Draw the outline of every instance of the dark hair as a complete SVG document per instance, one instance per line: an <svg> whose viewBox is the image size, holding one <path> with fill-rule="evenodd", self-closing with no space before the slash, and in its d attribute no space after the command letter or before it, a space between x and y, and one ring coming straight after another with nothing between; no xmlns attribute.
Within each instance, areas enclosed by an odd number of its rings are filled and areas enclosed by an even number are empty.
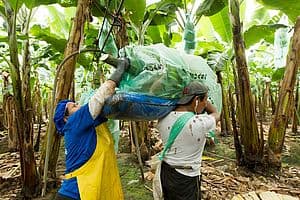
<svg viewBox="0 0 300 200"><path fill-rule="evenodd" d="M206 96L207 93L202 93L204 94L194 95L193 94L193 98L190 98L192 99L185 104L181 104L184 105L188 105L193 101L194 97L198 96L196 97L198 97L200 101L203 101Z"/></svg>
<svg viewBox="0 0 300 200"><path fill-rule="evenodd" d="M206 96L207 93L205 93L203 94L197 95L201 102L202 101L203 101Z"/></svg>

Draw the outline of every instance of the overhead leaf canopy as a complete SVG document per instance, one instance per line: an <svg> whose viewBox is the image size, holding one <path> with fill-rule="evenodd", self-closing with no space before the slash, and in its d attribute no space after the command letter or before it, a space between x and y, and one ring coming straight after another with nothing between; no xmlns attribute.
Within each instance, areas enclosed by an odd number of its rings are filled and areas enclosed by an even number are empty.
<svg viewBox="0 0 300 200"><path fill-rule="evenodd" d="M271 9L279 10L286 14L289 18L291 21L295 22L298 15L299 17L300 13L300 4L299 0L284 0L280 1L270 0L258 0L256 1Z"/></svg>
<svg viewBox="0 0 300 200"><path fill-rule="evenodd" d="M201 17L203 15L207 16L211 16L217 13L223 9L228 3L226 0L204 0L197 10L196 12L196 16Z"/></svg>
<svg viewBox="0 0 300 200"><path fill-rule="evenodd" d="M61 53L63 53L66 45L67 44L67 40L56 35L50 32L50 28L41 28L41 26L39 25L35 25L31 28L30 32L31 34L40 40L46 41L47 43L51 44L53 48L57 51Z"/></svg>
<svg viewBox="0 0 300 200"><path fill-rule="evenodd" d="M230 27L231 27L228 10L228 7L226 6L221 11L214 15L209 17L209 18L211 22L214 27L214 30L219 34L223 41L227 42L227 43L231 42L232 38L232 32Z"/></svg>
<svg viewBox="0 0 300 200"><path fill-rule="evenodd" d="M181 0L164 0L160 2L158 2L147 7L147 12L146 10L145 18L149 18L147 17L150 16L152 12L156 12L152 20L150 25L167 25L173 22L175 22L174 21L176 17L175 11L176 11L178 7L182 7L183 5Z"/></svg>
<svg viewBox="0 0 300 200"><path fill-rule="evenodd" d="M78 1L72 0L10 0L9 2L13 9L17 10L24 4L25 4L27 8L31 9L37 7L41 5L59 4L65 7L76 6L77 2Z"/></svg>
<svg viewBox="0 0 300 200"><path fill-rule="evenodd" d="M277 28L284 28L288 26L281 24L273 24L271 25L255 25L253 26L244 33L244 37L246 46L248 48L252 45L258 42L262 39L272 44L273 44L274 40L274 34Z"/></svg>
<svg viewBox="0 0 300 200"><path fill-rule="evenodd" d="M146 1L144 0L126 0L124 4L124 6L126 9L126 10L130 12L129 16L132 22L137 26L141 24L142 24L143 20L144 20L144 16L146 7Z"/></svg>

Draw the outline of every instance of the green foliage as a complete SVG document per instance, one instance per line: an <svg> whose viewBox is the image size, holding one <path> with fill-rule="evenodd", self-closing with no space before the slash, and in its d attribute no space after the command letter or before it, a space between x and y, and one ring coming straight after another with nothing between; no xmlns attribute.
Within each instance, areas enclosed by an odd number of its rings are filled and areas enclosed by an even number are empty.
<svg viewBox="0 0 300 200"><path fill-rule="evenodd" d="M274 35L275 31L279 28L284 28L288 26L281 24L272 24L270 25L255 25L253 26L244 33L244 36L246 48L248 48L252 45L258 42L262 39L272 44L273 44L274 40Z"/></svg>
<svg viewBox="0 0 300 200"><path fill-rule="evenodd" d="M24 2L25 1L17 0L10 0L8 1L10 5L12 8L12 9L16 10L20 10L19 9L22 5Z"/></svg>
<svg viewBox="0 0 300 200"><path fill-rule="evenodd" d="M118 164L119 172L121 179L124 195L124 199L131 200L129 199L153 200L152 192L146 189L144 185L146 185L150 188L152 188L152 184L151 182L146 180L145 183L142 183L140 178L141 174L139 168L140 167L136 164L137 162L136 158L133 158L132 153L129 158L124 156L126 155L122 154L118 157Z"/></svg>
<svg viewBox="0 0 300 200"><path fill-rule="evenodd" d="M287 15L291 21L295 22L298 15L299 17L300 13L300 5L299 0L286 0L282 1L266 0L257 0L258 3L260 3L270 9L280 10L281 11Z"/></svg>
<svg viewBox="0 0 300 200"><path fill-rule="evenodd" d="M67 43L68 42L64 39L52 33L51 33L49 28L41 28L41 26L39 25L34 25L30 31L30 32L36 39L44 41L51 45L51 49L52 48L56 51L62 54L64 53L65 47ZM91 58L86 54L81 54L78 59L77 62L81 65L87 67L89 67L91 62Z"/></svg>
<svg viewBox="0 0 300 200"><path fill-rule="evenodd" d="M169 33L165 32L164 31L163 36L164 46L165 44L168 48L171 44L171 37Z"/></svg>
<svg viewBox="0 0 300 200"><path fill-rule="evenodd" d="M287 155L283 155L283 162L287 163L291 165L295 165L300 166L300 143L299 141L297 142L291 143L290 150L289 149L289 154Z"/></svg>
<svg viewBox="0 0 300 200"><path fill-rule="evenodd" d="M216 41L203 41L199 40L197 43L196 48L197 53L198 51L198 55L204 55L209 53L207 52L216 51L222 52L224 51L224 47L220 42Z"/></svg>
<svg viewBox="0 0 300 200"><path fill-rule="evenodd" d="M0 16L3 16L4 18L5 14L5 9L3 5L2 6L0 2Z"/></svg>
<svg viewBox="0 0 300 200"><path fill-rule="evenodd" d="M64 7L76 7L77 5L77 0L59 0L57 3Z"/></svg>
<svg viewBox="0 0 300 200"><path fill-rule="evenodd" d="M228 4L226 0L204 0L198 9L197 8L196 15L197 17L201 17L202 15L207 16L211 16L219 12L220 11Z"/></svg>
<svg viewBox="0 0 300 200"><path fill-rule="evenodd" d="M115 11L119 8L121 1L119 0L97 0L100 4L100 5L105 7L107 10L107 7L109 11ZM124 0L125 3L128 0Z"/></svg>
<svg viewBox="0 0 300 200"><path fill-rule="evenodd" d="M161 25L162 26L149 26L147 30L147 35L152 39L152 43L154 44L158 43L162 43L162 39L160 31L160 27L165 27Z"/></svg>
<svg viewBox="0 0 300 200"><path fill-rule="evenodd" d="M210 20L213 26L215 31L219 34L223 41L230 43L232 40L232 33L230 20L228 10L228 6L226 6L219 12L209 17Z"/></svg>
<svg viewBox="0 0 300 200"><path fill-rule="evenodd" d="M30 9L35 8L42 5L60 4L60 5L65 7L76 6L77 1L73 0L9 0L9 2L11 6L14 10L19 10L24 3L26 7Z"/></svg>
<svg viewBox="0 0 300 200"><path fill-rule="evenodd" d="M221 138L217 137L220 142L216 145L212 147L206 147L203 153L204 157L205 156L211 157L213 155L209 154L212 153L220 156L223 157L234 159L236 158L235 151L235 149L231 147L232 148L228 148L229 144L233 141L229 141L233 139L229 137L223 137Z"/></svg>
<svg viewBox="0 0 300 200"><path fill-rule="evenodd" d="M145 42L145 44L152 44L163 43L167 46L169 47L174 46L178 43L182 41L182 36L180 33L172 32L170 31L170 27L163 25L159 25L157 26L149 26L146 33L147 33L145 37L150 39L148 40L150 41Z"/></svg>
<svg viewBox="0 0 300 200"><path fill-rule="evenodd" d="M251 17L245 19L245 22L243 26L244 28L244 30L248 30L251 27L258 24L267 24L271 21L272 24L276 23L279 21L275 21L271 20L271 18L268 11L265 7L261 7L259 8L254 10ZM276 14L275 16L277 16Z"/></svg>
<svg viewBox="0 0 300 200"><path fill-rule="evenodd" d="M126 10L130 12L129 16L132 22L137 26L138 26L143 23L144 16L146 8L146 1L144 0L126 0L124 3L124 8L125 6Z"/></svg>
<svg viewBox="0 0 300 200"><path fill-rule="evenodd" d="M57 51L61 53L63 53L66 45L67 44L67 40L58 35L55 34L51 32L49 27L47 28L43 28L39 25L34 25L31 29L29 33L37 39L45 41L49 44L51 44L53 48Z"/></svg>
<svg viewBox="0 0 300 200"><path fill-rule="evenodd" d="M272 77L272 81L279 81L283 79L285 70L285 67L281 68L279 68L273 72Z"/></svg>
<svg viewBox="0 0 300 200"><path fill-rule="evenodd" d="M95 48L97 45L97 39L99 31L99 28L95 27L90 25L87 29L86 27L85 34L85 40L84 44L86 48Z"/></svg>
<svg viewBox="0 0 300 200"><path fill-rule="evenodd" d="M173 22L175 22L174 21L176 17L175 11L176 11L178 7L182 7L182 1L180 0L163 0L159 2L158 2L147 7L147 10L145 14L145 19L147 19L154 14L154 15L151 21L150 25L167 25Z"/></svg>
<svg viewBox="0 0 300 200"><path fill-rule="evenodd" d="M50 20L48 24L52 33L54 33L59 37L67 39L69 36L69 34L71 26L71 19L75 14L75 8L64 8L63 11L59 11L57 7L51 6L49 6L47 7L50 15Z"/></svg>
<svg viewBox="0 0 300 200"><path fill-rule="evenodd" d="M174 22L176 17L175 12L175 11L171 13L157 13L153 18L150 24L151 25L168 25Z"/></svg>
<svg viewBox="0 0 300 200"><path fill-rule="evenodd" d="M17 35L17 41L19 42L25 40L29 39L28 38L28 36L24 35ZM0 36L0 42L8 43L8 36Z"/></svg>
<svg viewBox="0 0 300 200"><path fill-rule="evenodd" d="M60 3L60 1L54 0L24 0L23 2L24 2L27 8L31 9L32 8L37 7L41 5L47 5L51 4ZM20 2L22 2L23 1L18 0Z"/></svg>
<svg viewBox="0 0 300 200"><path fill-rule="evenodd" d="M224 52L212 52L208 54L207 61L208 65L212 68L211 69L217 72L219 71L223 71L223 70L227 65L229 61L228 54L226 51Z"/></svg>

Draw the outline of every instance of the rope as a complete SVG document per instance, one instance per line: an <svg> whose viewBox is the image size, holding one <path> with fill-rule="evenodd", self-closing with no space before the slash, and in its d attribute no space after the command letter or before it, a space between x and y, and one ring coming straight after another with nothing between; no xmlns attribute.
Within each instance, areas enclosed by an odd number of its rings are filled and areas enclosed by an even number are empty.
<svg viewBox="0 0 300 200"><path fill-rule="evenodd" d="M111 27L110 28L108 32L108 34L107 34L102 47L100 52L103 52L103 50L108 39L110 34L111 34L113 27L115 24L115 22L118 20L116 20L120 14L124 1L125 0L122 0L117 11L117 12L113 18L113 22ZM104 20L102 21L105 21L105 17Z"/></svg>
<svg viewBox="0 0 300 200"><path fill-rule="evenodd" d="M98 36L97 40L99 41L99 39L103 31L106 18L108 11L108 10L111 0L109 0L106 6L104 17L100 31L98 35ZM102 49L101 47L102 51L104 46L105 46L106 40L103 44ZM109 34L110 36L110 32L107 34L107 38ZM101 50L100 52L100 57L101 55Z"/></svg>

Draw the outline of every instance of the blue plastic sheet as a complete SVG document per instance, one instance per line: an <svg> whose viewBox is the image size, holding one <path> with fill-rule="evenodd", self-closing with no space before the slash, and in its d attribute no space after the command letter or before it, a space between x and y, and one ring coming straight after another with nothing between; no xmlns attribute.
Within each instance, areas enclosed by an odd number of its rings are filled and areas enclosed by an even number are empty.
<svg viewBox="0 0 300 200"><path fill-rule="evenodd" d="M128 120L141 121L156 120L163 117L173 110L176 107L177 99L166 99L158 97L135 93L128 92L124 93L125 92L120 92L107 99L101 113L102 116L106 116L108 118L115 119Z"/></svg>

